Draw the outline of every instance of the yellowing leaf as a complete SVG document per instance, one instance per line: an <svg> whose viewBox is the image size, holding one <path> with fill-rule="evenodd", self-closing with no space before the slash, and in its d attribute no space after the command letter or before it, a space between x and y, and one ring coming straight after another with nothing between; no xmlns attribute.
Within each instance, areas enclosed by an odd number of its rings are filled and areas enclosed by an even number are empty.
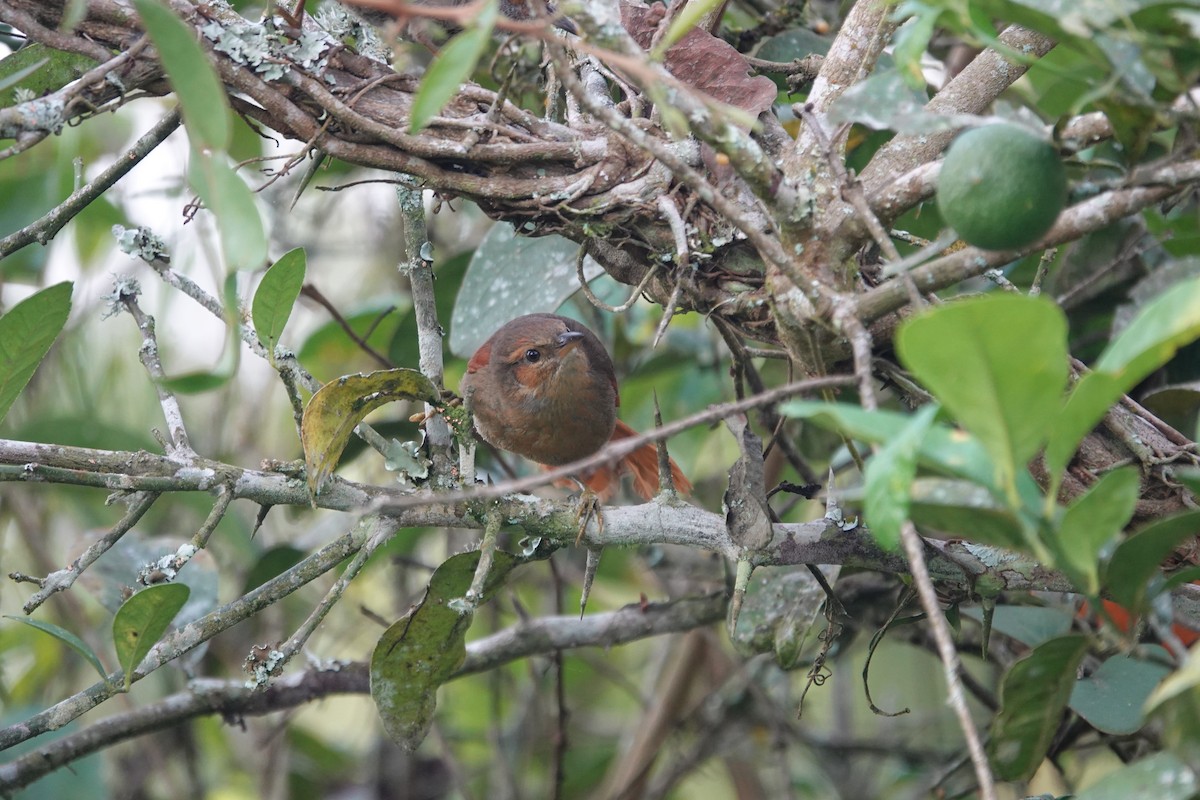
<svg viewBox="0 0 1200 800"><path fill-rule="evenodd" d="M387 403L399 400L418 400L433 404L441 400L435 386L420 372L410 369L394 369L344 376L325 384L312 398L304 411L301 430L310 494L314 500L320 487L336 465L355 427L372 411Z"/></svg>

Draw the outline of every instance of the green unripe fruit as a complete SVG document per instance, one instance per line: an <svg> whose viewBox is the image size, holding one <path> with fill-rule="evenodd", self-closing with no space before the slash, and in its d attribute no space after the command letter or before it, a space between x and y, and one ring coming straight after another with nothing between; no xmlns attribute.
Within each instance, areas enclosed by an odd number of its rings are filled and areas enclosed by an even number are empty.
<svg viewBox="0 0 1200 800"><path fill-rule="evenodd" d="M1065 169L1053 145L1026 129L1015 124L1001 123L969 130L954 140L946 155L938 181L937 198L942 217L964 241L977 247L993 250L1017 249L1036 242L1051 228L1066 203L1067 185Z"/></svg>

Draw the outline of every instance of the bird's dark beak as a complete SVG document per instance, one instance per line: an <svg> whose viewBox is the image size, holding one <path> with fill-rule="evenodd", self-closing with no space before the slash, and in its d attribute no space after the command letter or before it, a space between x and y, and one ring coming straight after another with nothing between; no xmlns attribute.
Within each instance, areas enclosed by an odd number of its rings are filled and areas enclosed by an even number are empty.
<svg viewBox="0 0 1200 800"><path fill-rule="evenodd" d="M561 355L568 353L581 342L584 337L584 333L577 331L566 331L556 337L555 344Z"/></svg>

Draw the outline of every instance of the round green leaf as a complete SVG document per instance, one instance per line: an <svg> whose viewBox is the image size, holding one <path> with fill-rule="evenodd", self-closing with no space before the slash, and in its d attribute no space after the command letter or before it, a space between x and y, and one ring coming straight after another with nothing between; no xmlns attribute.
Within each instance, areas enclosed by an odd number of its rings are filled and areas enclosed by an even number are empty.
<svg viewBox="0 0 1200 800"><path fill-rule="evenodd" d="M989 753L997 777L1003 780L1021 780L1032 776L1045 757L1075 683L1076 668L1087 651L1088 639L1078 634L1050 640L1040 645L1012 666L1004 677L1000 694L1001 709L994 720L988 745Z"/></svg>
<svg viewBox="0 0 1200 800"><path fill-rule="evenodd" d="M543 311L552 312L579 289L575 271L575 260L579 245L558 235L533 238L518 236L511 225L500 223L492 227L473 255L460 289L451 319L450 349L455 354L467 359L500 326L520 315ZM588 257L584 263L585 279L590 280L603 273L603 269Z"/></svg>
<svg viewBox="0 0 1200 800"><path fill-rule="evenodd" d="M1118 545L1109 561L1104 578L1104 584L1114 600L1135 614L1144 613L1148 587L1151 579L1160 573L1162 563L1180 543L1194 536L1200 527L1200 511L1192 511L1150 523Z"/></svg>
<svg viewBox="0 0 1200 800"><path fill-rule="evenodd" d="M1158 684L1171 670L1161 663L1135 659L1125 655L1114 655L1092 674L1076 683L1070 698L1070 707L1097 729L1109 734L1122 735L1132 734L1141 728L1144 722L1143 708L1147 699Z"/></svg>
<svg viewBox="0 0 1200 800"><path fill-rule="evenodd" d="M1028 606L997 605L992 612L991 629L1032 647L1054 638L1064 635L1070 630L1074 617L1063 608ZM968 608L963 610L964 615L982 622L984 612L979 608Z"/></svg>
<svg viewBox="0 0 1200 800"><path fill-rule="evenodd" d="M151 649L161 638L178 612L184 607L190 594L189 587L178 583L167 583L148 587L136 593L123 603L113 619L113 639L119 663L124 672L126 691L130 687L134 671Z"/></svg>
<svg viewBox="0 0 1200 800"><path fill-rule="evenodd" d="M1194 797L1200 784L1194 771L1172 753L1160 752L1135 763L1127 765L1106 776L1083 792L1075 796L1075 800L1130 800L1134 798L1152 798L1156 800L1188 800Z"/></svg>
<svg viewBox="0 0 1200 800"><path fill-rule="evenodd" d="M1097 371L1120 373L1125 390L1130 389L1173 356L1178 348L1200 337L1200 278L1193 278L1175 286L1142 308L1134 319L1104 351L1095 365Z"/></svg>
<svg viewBox="0 0 1200 800"><path fill-rule="evenodd" d="M53 49L35 41L0 60L0 109L15 105L17 94L14 90L18 88L28 90L32 96L39 97L59 89L78 78L98 63L93 59L84 55Z"/></svg>

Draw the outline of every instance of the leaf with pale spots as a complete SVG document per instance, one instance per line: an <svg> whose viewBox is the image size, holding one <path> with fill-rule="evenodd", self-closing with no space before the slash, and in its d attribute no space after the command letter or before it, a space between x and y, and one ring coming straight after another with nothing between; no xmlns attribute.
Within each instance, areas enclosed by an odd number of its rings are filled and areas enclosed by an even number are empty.
<svg viewBox="0 0 1200 800"><path fill-rule="evenodd" d="M311 398L303 414L301 431L310 495L314 501L320 487L336 465L355 427L372 411L387 403L399 400L409 400L436 403L441 399L435 386L420 372L410 369L393 369L344 376L327 383Z"/></svg>
<svg viewBox="0 0 1200 800"><path fill-rule="evenodd" d="M515 317L534 312L553 312L579 289L575 273L575 260L579 245L557 234L537 237L521 236L508 223L498 223L491 228L472 256L461 284L451 317L449 345L454 354L468 359L494 330ZM605 271L589 256L582 265L585 279L591 281Z"/></svg>
<svg viewBox="0 0 1200 800"><path fill-rule="evenodd" d="M471 624L475 607L489 599L503 584L512 570L524 560L497 550L481 596L468 603L464 597L471 585L481 555L476 551L453 556L439 566L432 576L424 598L380 637L372 654L370 669L371 694L386 731L395 742L410 752L416 749L426 736L436 710L436 692L461 666L466 656L465 635Z"/></svg>

